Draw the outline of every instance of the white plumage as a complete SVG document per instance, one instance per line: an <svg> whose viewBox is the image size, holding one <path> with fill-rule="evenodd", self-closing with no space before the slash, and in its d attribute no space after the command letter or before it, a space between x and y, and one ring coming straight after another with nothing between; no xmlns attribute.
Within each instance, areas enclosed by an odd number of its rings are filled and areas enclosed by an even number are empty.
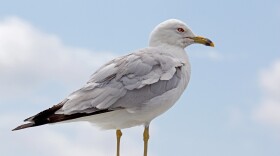
<svg viewBox="0 0 280 156"><path fill-rule="evenodd" d="M170 54L164 47L153 47L151 48L147 48L120 58L117 58L101 68L94 74L86 85L86 86L71 94L67 99L68 101L55 113L57 114L90 113L91 108L115 110L114 111L97 115L80 118L76 120L90 121L103 129L121 129L148 123L157 116L161 114L171 107L177 100L183 92L187 85L190 77L190 67L186 53L182 52L184 54L184 58L179 58Z"/></svg>
<svg viewBox="0 0 280 156"><path fill-rule="evenodd" d="M83 121L88 121L103 129L116 129L118 141L117 155L119 155L119 142L121 134L120 129L127 128L134 126L141 125L145 125L144 138L145 146L144 155L147 155L148 129L150 123L153 119L166 111L175 104L187 86L190 78L191 69L187 54L183 48L194 43L198 43L213 47L215 45L208 39L194 35L192 31L182 22L176 19L172 19L159 24L152 32L150 36L149 46L122 57L117 58L104 65L93 74L88 82L81 88L71 94L58 104L49 109L43 111L25 120L29 122L14 129L15 130L51 123Z"/></svg>

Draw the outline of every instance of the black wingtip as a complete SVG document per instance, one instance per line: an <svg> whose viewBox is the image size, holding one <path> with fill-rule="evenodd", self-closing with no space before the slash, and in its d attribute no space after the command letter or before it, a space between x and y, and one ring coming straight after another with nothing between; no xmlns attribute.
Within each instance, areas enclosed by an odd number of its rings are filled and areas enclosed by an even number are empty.
<svg viewBox="0 0 280 156"><path fill-rule="evenodd" d="M34 116L27 118L23 121L26 122L31 121L34 117Z"/></svg>
<svg viewBox="0 0 280 156"><path fill-rule="evenodd" d="M35 125L35 123L26 123L28 124L24 124L17 127L11 130L14 131L19 130L31 127L34 127Z"/></svg>

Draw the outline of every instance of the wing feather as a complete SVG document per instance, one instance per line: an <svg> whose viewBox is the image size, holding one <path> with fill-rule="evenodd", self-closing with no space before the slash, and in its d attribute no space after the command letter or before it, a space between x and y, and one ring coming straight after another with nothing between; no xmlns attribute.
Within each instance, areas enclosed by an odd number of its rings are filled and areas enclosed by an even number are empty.
<svg viewBox="0 0 280 156"><path fill-rule="evenodd" d="M182 62L168 54L162 53L154 48L147 48L136 52L113 60L102 67L93 74L88 82L84 87L73 93L67 98L67 102L63 105L61 109L56 112L56 114L68 114L89 112L90 110L94 111L106 109L111 110L122 108L134 107L141 104L144 101L150 100L150 99L176 87L181 79L180 75Z"/></svg>

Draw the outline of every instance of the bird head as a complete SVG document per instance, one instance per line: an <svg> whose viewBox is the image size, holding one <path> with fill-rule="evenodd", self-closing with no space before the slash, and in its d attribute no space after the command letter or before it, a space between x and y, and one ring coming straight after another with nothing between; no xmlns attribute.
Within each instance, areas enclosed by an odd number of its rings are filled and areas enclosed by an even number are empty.
<svg viewBox="0 0 280 156"><path fill-rule="evenodd" d="M205 44L203 45L214 47L214 43L210 40L206 38L200 36L196 36L185 23L179 20L175 19L170 19L161 23L157 26L155 28L152 32L150 36L150 40L149 45L153 47L164 44L166 44L174 46L178 46L182 48L184 48L194 43Z"/></svg>

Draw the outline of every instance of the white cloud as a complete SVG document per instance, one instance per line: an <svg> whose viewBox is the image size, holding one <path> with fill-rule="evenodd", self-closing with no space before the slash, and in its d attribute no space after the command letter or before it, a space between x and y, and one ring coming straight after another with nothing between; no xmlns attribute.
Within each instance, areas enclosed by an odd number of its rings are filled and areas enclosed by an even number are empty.
<svg viewBox="0 0 280 156"><path fill-rule="evenodd" d="M266 124L275 127L280 128L280 60L276 60L269 68L263 69L260 73L260 78L259 80L261 88L263 92L263 96L261 102L255 110L253 114L255 120L264 124Z"/></svg>
<svg viewBox="0 0 280 156"><path fill-rule="evenodd" d="M24 103L29 103L21 100L20 96L29 96L31 100L44 101L45 99L37 94L39 88L51 84L55 84L50 87L55 88L55 85L62 86L70 86L70 88L75 88L83 84L96 69L96 68L116 55L108 52L99 53L90 51L86 49L71 47L66 45L56 36L45 33L37 29L27 22L16 17L11 17L0 21L0 92L1 96L0 101L1 110L0 121L0 139L0 154L13 156L20 155L24 156L33 155L50 156L48 155L71 156L78 155L89 156L96 155L100 156L115 155L115 131L100 131L92 127L88 124L78 123L38 127L15 132L9 131L19 124L26 117L23 112L30 115L35 113L30 110L35 106L33 105L28 108L18 107ZM138 133L139 128L135 128L126 134L124 130L121 149L122 154L127 156L134 155L142 155L142 133ZM51 107L51 103L43 108ZM40 94L49 94L44 91ZM65 88L60 89L65 92ZM9 102L4 104L5 100ZM134 134L130 132L136 131ZM135 137L137 132L137 140Z"/></svg>
<svg viewBox="0 0 280 156"><path fill-rule="evenodd" d="M32 88L33 89L39 85L45 85L50 82L57 83L64 85L77 86L85 82L88 78L96 69L98 67L116 55L106 52L104 53L92 52L86 49L72 47L64 45L60 39L57 36L48 34L40 31L25 21L15 17L11 17L0 21L0 78L1 86L0 93L5 96L18 94L26 92Z"/></svg>
<svg viewBox="0 0 280 156"><path fill-rule="evenodd" d="M9 130L15 125L19 119L15 117L15 114L11 114L9 115L5 114L0 116L0 120L1 124L0 126L1 134L0 133L1 140L0 144L1 148L0 151L1 155L5 155L14 156L21 154L22 155L36 155L47 156L51 155L68 156L75 156L79 155L86 156L90 156L95 155L100 156L115 155L115 148L116 140L114 131L100 131L93 127L87 123L82 123L55 125L48 126L42 127L32 128L13 132ZM132 136L128 134L124 130L121 145L121 153L125 156L130 156L132 152L134 155L142 155L142 145L140 140L137 140ZM137 132L137 129L132 129L131 131ZM141 136L141 133L138 134ZM140 137L137 139L141 139ZM4 120L9 119L11 120Z"/></svg>
<svg viewBox="0 0 280 156"><path fill-rule="evenodd" d="M280 60L276 60L269 68L265 69L260 72L260 84L261 86L268 95L269 96L273 96L273 98L275 98L279 97L280 93Z"/></svg>

